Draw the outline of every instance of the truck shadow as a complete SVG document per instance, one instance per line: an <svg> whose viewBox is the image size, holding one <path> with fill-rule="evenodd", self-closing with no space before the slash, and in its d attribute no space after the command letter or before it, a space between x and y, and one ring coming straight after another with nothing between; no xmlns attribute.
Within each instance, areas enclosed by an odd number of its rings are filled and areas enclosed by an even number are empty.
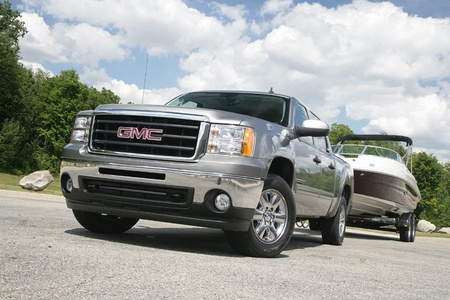
<svg viewBox="0 0 450 300"><path fill-rule="evenodd" d="M314 231L307 229L295 227L293 235L290 242L290 243L291 244L286 247L290 249L309 248L316 247L322 245L323 245L322 239L320 231Z"/></svg>
<svg viewBox="0 0 450 300"><path fill-rule="evenodd" d="M399 241L399 236L394 232L396 231L389 230L383 231L385 232L379 231L372 231L368 230L366 231L362 231L355 229L347 229L346 233L345 234L346 238L364 239L367 240L390 240Z"/></svg>
<svg viewBox="0 0 450 300"><path fill-rule="evenodd" d="M104 234L94 233L82 228L76 228L65 231L66 233L87 238L131 245L142 247L160 249L183 252L220 256L239 256L228 244L226 239L222 231L208 228L187 228L183 227L177 228L156 228L137 224L135 227L124 233L120 234Z"/></svg>
<svg viewBox="0 0 450 300"><path fill-rule="evenodd" d="M222 230L197 227L172 227L164 228L138 224L135 227L122 234L100 234L91 232L83 228L75 228L66 230L65 233L86 238L143 247L198 254L233 257L244 257L237 253L230 247L226 238ZM302 234L297 234L294 230L294 234L285 250L290 250L303 249L320 246L322 244L321 239L314 236ZM284 251L277 258L281 258L288 257Z"/></svg>
<svg viewBox="0 0 450 300"><path fill-rule="evenodd" d="M370 240L399 241L398 235L393 230L389 230L381 231L382 230L375 231L367 230L363 231L356 228L348 228L345 234L345 239L359 239ZM294 234L290 242L294 244L295 249L295 243L302 243L304 247L309 244L311 248L313 244L323 244L321 233L320 231L314 231L307 228L300 228L296 227L294 230Z"/></svg>

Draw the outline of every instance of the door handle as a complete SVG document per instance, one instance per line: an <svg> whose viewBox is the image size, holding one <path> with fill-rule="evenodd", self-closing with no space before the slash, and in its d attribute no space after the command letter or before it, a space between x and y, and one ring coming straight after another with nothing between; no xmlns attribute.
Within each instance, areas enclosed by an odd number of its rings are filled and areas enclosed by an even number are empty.
<svg viewBox="0 0 450 300"><path fill-rule="evenodd" d="M322 162L320 158L317 156L315 156L313 160L316 164L320 164Z"/></svg>

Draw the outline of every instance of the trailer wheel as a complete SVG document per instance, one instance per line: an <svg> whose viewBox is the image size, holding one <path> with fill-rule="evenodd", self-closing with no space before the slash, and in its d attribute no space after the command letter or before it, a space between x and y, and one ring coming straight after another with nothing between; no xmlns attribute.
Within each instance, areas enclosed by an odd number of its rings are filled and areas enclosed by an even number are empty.
<svg viewBox="0 0 450 300"><path fill-rule="evenodd" d="M308 220L309 222L309 226L310 230L315 231L319 231L320 229L320 221L317 219L310 219Z"/></svg>
<svg viewBox="0 0 450 300"><path fill-rule="evenodd" d="M410 213L407 220L407 227L401 227L399 228L400 240L404 242L413 242L415 241L416 231L416 225L415 214L411 213Z"/></svg>
<svg viewBox="0 0 450 300"><path fill-rule="evenodd" d="M416 233L416 229L417 229L416 225L416 221L415 214L412 214L411 217L411 231L410 242L414 242L415 241Z"/></svg>

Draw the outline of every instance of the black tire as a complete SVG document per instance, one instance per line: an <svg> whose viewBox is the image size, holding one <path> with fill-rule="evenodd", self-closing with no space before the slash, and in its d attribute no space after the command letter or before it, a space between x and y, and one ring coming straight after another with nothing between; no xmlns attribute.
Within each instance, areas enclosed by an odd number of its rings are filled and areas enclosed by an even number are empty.
<svg viewBox="0 0 450 300"><path fill-rule="evenodd" d="M410 242L414 242L415 241L416 233L416 221L415 214L412 214L411 217L411 227Z"/></svg>
<svg viewBox="0 0 450 300"><path fill-rule="evenodd" d="M334 245L342 245L345 235L347 214L347 210L346 199L342 196L340 207L338 209L335 216L331 218L321 220L320 226L322 237L323 243Z"/></svg>
<svg viewBox="0 0 450 300"><path fill-rule="evenodd" d="M232 248L240 254L257 257L273 257L281 253L288 243L292 235L295 224L295 206L293 194L288 184L280 176L269 174L264 183L264 187L262 192L253 218L250 222L249 228L247 232L226 231L225 233Z"/></svg>
<svg viewBox="0 0 450 300"><path fill-rule="evenodd" d="M410 238L410 232L409 227L407 228L400 228L399 231L400 241L405 242L409 242Z"/></svg>
<svg viewBox="0 0 450 300"><path fill-rule="evenodd" d="M408 227L403 227L399 228L399 230L400 240L403 242L414 242L415 240L416 232L416 228L415 215L411 213L409 217L408 218Z"/></svg>
<svg viewBox="0 0 450 300"><path fill-rule="evenodd" d="M317 219L310 219L308 220L309 224L309 229L313 231L319 231L320 229L320 221Z"/></svg>
<svg viewBox="0 0 450 300"><path fill-rule="evenodd" d="M111 234L117 234L122 233L130 229L137 223L139 219L122 217L97 213L87 212L85 211L73 210L73 213L78 222L85 228L91 231L96 233Z"/></svg>

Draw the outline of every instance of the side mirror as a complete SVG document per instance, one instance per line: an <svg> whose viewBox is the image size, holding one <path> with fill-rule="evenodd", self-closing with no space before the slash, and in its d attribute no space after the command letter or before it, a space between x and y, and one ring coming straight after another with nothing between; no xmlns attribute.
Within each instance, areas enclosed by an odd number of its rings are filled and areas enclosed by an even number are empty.
<svg viewBox="0 0 450 300"><path fill-rule="evenodd" d="M296 137L309 136L319 137L320 136L326 136L330 133L330 129L327 123L320 120L306 120L302 123L301 127L297 126L296 125L295 132Z"/></svg>

